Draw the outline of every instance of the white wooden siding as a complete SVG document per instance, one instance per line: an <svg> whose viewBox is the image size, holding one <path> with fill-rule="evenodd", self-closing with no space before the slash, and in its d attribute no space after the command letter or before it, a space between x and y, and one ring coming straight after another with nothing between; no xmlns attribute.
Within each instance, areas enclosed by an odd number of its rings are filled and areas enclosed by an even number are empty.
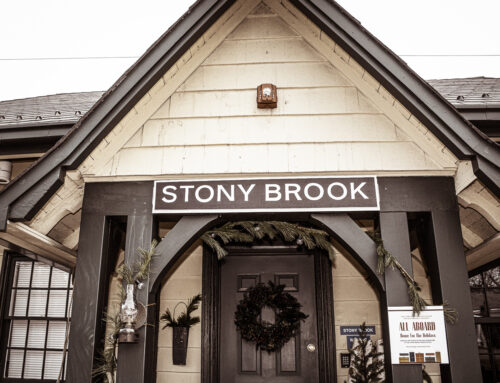
<svg viewBox="0 0 500 383"><path fill-rule="evenodd" d="M316 50L295 30L273 12L268 9L250 15L233 31L226 38L136 132L116 155L97 171L97 176L130 177L141 175L160 176L177 176L193 174L227 174L365 172L436 172L444 169L424 148L413 140L330 61ZM268 82L278 85L278 107L274 109L258 109L256 105L256 86Z"/></svg>

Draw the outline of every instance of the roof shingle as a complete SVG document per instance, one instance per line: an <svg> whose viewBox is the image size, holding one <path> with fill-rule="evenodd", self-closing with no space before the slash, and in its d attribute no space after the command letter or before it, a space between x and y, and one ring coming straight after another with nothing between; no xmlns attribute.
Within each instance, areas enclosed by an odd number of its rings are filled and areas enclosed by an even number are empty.
<svg viewBox="0 0 500 383"><path fill-rule="evenodd" d="M480 77L472 78L441 79L431 80L427 82L434 87L439 93L458 109L465 108L476 108L500 107L500 78Z"/></svg>
<svg viewBox="0 0 500 383"><path fill-rule="evenodd" d="M0 129L7 129L12 127L33 126L41 126L67 124L72 124L78 121L91 107L101 96L105 92L99 91L94 92L80 92L60 94L4 101L0 101Z"/></svg>

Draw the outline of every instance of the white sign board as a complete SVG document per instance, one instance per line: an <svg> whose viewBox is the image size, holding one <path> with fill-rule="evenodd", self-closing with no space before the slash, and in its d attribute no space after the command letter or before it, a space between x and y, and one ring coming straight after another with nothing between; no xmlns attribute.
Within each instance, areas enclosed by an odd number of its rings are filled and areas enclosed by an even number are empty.
<svg viewBox="0 0 500 383"><path fill-rule="evenodd" d="M443 307L441 306L427 306L425 310L418 315L413 315L412 307L388 307L390 344L392 364L431 363L436 363L449 364Z"/></svg>

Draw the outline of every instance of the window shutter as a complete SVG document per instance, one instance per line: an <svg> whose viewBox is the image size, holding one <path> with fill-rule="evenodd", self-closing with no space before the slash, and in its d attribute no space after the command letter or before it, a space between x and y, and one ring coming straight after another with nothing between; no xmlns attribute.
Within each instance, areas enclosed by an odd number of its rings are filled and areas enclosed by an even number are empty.
<svg viewBox="0 0 500 383"><path fill-rule="evenodd" d="M23 365L24 355L24 350L14 350L10 349L8 355L8 367L7 371L8 377L15 378L21 378L22 376Z"/></svg>
<svg viewBox="0 0 500 383"><path fill-rule="evenodd" d="M44 352L42 351L26 350L26 357L24 369L24 379L41 379L42 375L42 371L43 361Z"/></svg>
<svg viewBox="0 0 500 383"><path fill-rule="evenodd" d="M63 360L65 343L67 331L67 320L70 316L70 309L69 300L72 294L71 274L41 262L26 260L15 260L13 266L14 274L10 294L11 299L7 314L9 333L5 335L8 339L5 361L6 365L1 367L0 382L3 377L23 380L56 380L59 376ZM63 364L67 363L66 357Z"/></svg>

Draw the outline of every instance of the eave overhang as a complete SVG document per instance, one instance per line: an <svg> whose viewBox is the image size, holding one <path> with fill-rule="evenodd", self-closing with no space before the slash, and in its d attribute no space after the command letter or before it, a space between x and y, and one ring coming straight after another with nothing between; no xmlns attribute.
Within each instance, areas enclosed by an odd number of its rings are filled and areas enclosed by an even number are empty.
<svg viewBox="0 0 500 383"><path fill-rule="evenodd" d="M49 151L21 176L0 193L0 230L4 230L7 220L29 220L62 184L66 171L76 169L81 163L110 131L156 82L217 19L226 10L233 4L235 0L199 0L109 89L75 126ZM307 16L345 50L447 146L459 160L472 160L476 175L495 195L500 196L500 151L495 143L488 140L433 88L413 71L397 56L372 35L356 20L337 4L326 0L290 0L293 4Z"/></svg>

